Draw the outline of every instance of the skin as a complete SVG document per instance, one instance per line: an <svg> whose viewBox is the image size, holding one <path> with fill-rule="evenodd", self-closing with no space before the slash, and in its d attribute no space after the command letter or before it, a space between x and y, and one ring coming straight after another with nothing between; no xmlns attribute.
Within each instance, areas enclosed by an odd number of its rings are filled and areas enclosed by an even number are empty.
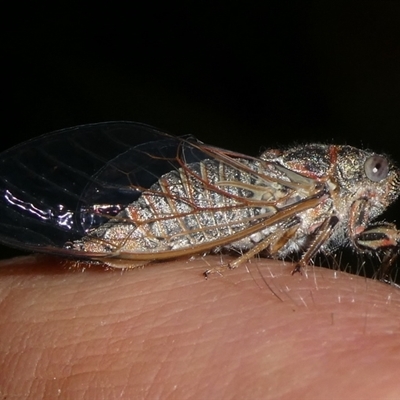
<svg viewBox="0 0 400 400"><path fill-rule="evenodd" d="M292 264L264 259L256 259L238 269L204 279L201 272L219 265L220 257L215 256L150 265L142 269L120 271L41 256L29 256L0 262L0 398L40 398L121 399L252 398L370 398L391 399L398 398L398 372L400 368L400 290L396 287L360 277L317 267L309 267L304 275L291 275Z"/></svg>

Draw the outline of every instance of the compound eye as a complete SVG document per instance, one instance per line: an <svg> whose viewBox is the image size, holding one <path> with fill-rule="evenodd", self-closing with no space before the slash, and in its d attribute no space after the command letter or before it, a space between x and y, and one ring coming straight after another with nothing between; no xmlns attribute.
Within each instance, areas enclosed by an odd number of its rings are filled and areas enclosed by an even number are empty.
<svg viewBox="0 0 400 400"><path fill-rule="evenodd" d="M370 180L374 182L378 182L384 179L388 176L389 171L389 167L388 160L384 157L377 155L369 157L366 161L364 166L366 175Z"/></svg>

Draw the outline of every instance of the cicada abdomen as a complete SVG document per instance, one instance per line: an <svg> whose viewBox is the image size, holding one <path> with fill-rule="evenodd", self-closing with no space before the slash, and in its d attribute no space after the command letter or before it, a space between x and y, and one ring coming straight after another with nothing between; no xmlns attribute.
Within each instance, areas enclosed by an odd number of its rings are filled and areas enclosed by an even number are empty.
<svg viewBox="0 0 400 400"><path fill-rule="evenodd" d="M285 173L260 160L237 159L225 159L222 152L214 148L212 158L184 165L164 175L148 189L143 191L139 199L129 205L115 217L91 232L81 240L74 243L74 248L80 251L100 253L108 253L114 257L137 260L147 260L168 258L208 251L218 247L236 248L246 251L277 232L278 226L289 227L302 207L301 203L317 203L322 193L315 187L319 184L313 180L302 179L303 189L297 186L293 190L293 181L285 178ZM293 208L295 202L299 207Z"/></svg>
<svg viewBox="0 0 400 400"><path fill-rule="evenodd" d="M0 212L0 239L7 244L32 250L102 261L112 266L123 267L221 249L237 249L242 255L230 265L234 267L263 251L273 257L283 258L294 251L303 255L298 267L305 266L318 251L330 251L337 247L350 245L362 252L398 248L398 234L395 225L371 223L399 196L399 171L387 157L347 146L313 144L281 150L268 150L256 158L205 145L191 137L175 138L148 126L127 122L95 124L68 129L44 136L11 149L1 155L2 174ZM22 178L29 179L27 186L21 185Z"/></svg>

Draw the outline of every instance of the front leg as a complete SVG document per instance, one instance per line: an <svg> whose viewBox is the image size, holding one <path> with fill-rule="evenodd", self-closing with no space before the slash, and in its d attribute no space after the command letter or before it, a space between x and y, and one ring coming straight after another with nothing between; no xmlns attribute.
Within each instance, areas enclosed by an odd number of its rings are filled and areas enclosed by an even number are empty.
<svg viewBox="0 0 400 400"><path fill-rule="evenodd" d="M400 239L400 232L394 224L386 223L379 223L381 224L372 225L367 228L359 234L355 236L354 241L355 245L360 248L369 250L374 251L385 250L389 248L398 247Z"/></svg>
<svg viewBox="0 0 400 400"><path fill-rule="evenodd" d="M383 254L383 259L378 274L379 279L386 280L393 264L397 257L400 247L400 232L394 224L378 222L370 224L371 217L370 202L366 199L362 198L354 202L350 209L348 227L349 237L355 247L362 252L379 253Z"/></svg>
<svg viewBox="0 0 400 400"><path fill-rule="evenodd" d="M391 269L398 256L400 247L400 232L394 224L384 223L379 223L381 224L372 225L359 234L354 238L354 242L357 247L364 251L367 250L374 252L383 251L384 255L378 274L378 278L381 280L387 280Z"/></svg>
<svg viewBox="0 0 400 400"><path fill-rule="evenodd" d="M360 249L362 251L368 250L373 251L377 251L398 246L400 237L400 232L394 224L386 223L370 223L371 219L371 213L369 201L366 199L360 199L353 202L350 209L348 225L348 231L349 237L355 247Z"/></svg>

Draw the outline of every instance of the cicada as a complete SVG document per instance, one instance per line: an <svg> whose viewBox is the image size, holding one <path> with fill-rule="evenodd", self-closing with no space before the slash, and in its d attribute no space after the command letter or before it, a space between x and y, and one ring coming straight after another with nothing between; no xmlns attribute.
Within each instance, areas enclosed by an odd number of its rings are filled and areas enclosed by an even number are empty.
<svg viewBox="0 0 400 400"><path fill-rule="evenodd" d="M225 250L235 250L239 255L229 266L234 268L260 253L282 259L294 253L299 254L298 270L310 263L317 252L330 253L338 248L349 247L361 252L382 252L392 255L397 254L400 236L395 224L376 222L377 217L400 195L400 171L387 156L345 145L310 144L283 149L267 149L258 158L207 145L191 136L174 137L149 126L130 122L108 122L75 127L51 133L18 145L0 155L0 241L7 245L29 250L96 261L118 268L143 265L149 262Z"/></svg>

